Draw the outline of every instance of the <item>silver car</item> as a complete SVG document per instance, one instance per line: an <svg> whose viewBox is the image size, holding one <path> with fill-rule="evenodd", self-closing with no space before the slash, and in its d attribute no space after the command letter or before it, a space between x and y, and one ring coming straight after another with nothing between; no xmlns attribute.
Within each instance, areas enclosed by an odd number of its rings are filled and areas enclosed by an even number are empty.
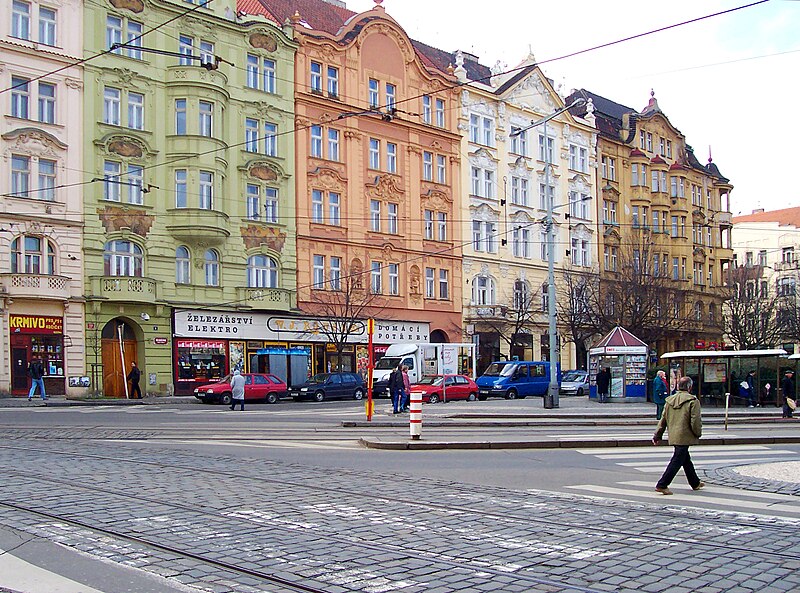
<svg viewBox="0 0 800 593"><path fill-rule="evenodd" d="M560 395L572 396L570 395L582 396L587 395L589 391L589 376L587 371L581 370L570 370L563 375L559 390Z"/></svg>

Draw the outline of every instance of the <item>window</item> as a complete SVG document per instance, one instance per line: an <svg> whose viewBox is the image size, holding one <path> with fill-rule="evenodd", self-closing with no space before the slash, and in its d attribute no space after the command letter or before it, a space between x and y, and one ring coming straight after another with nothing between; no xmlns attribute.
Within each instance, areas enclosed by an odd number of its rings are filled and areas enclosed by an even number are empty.
<svg viewBox="0 0 800 593"><path fill-rule="evenodd" d="M143 167L129 163L127 173L128 203L141 205L143 202Z"/></svg>
<svg viewBox="0 0 800 593"><path fill-rule="evenodd" d="M199 101L199 135L208 137L212 137L213 133L213 103L205 101Z"/></svg>
<svg viewBox="0 0 800 593"><path fill-rule="evenodd" d="M341 201L339 193L333 192L328 192L329 210L329 224L337 226L341 224L340 215Z"/></svg>
<svg viewBox="0 0 800 593"><path fill-rule="evenodd" d="M199 171L199 208L209 210L213 209L213 173L206 171Z"/></svg>
<svg viewBox="0 0 800 593"><path fill-rule="evenodd" d="M341 290L341 257L331 257L330 259L329 282L331 290L337 291Z"/></svg>
<svg viewBox="0 0 800 593"><path fill-rule="evenodd" d="M262 90L269 93L276 93L276 65L275 61L252 54L247 54L246 63L246 86L250 88Z"/></svg>
<svg viewBox="0 0 800 593"><path fill-rule="evenodd" d="M188 206L187 177L187 171L184 169L175 170L175 208L185 208Z"/></svg>
<svg viewBox="0 0 800 593"><path fill-rule="evenodd" d="M473 281L473 305L481 306L484 305L493 305L495 302L495 289L494 280L487 276L477 276Z"/></svg>
<svg viewBox="0 0 800 593"><path fill-rule="evenodd" d="M795 258L794 257L794 247L784 247L781 251L781 262L784 263L790 263L788 264L794 263Z"/></svg>
<svg viewBox="0 0 800 593"><path fill-rule="evenodd" d="M659 232L659 212L653 209L652 214L652 230L655 234Z"/></svg>
<svg viewBox="0 0 800 593"><path fill-rule="evenodd" d="M672 158L672 143L670 140L666 140L666 154L667 158Z"/></svg>
<svg viewBox="0 0 800 593"><path fill-rule="evenodd" d="M369 145L369 169L380 170L380 140L374 138L370 138Z"/></svg>
<svg viewBox="0 0 800 593"><path fill-rule="evenodd" d="M589 205L590 196L586 194L582 194L574 191L569 193L570 203L570 211L571 217L589 220L588 219L590 218Z"/></svg>
<svg viewBox="0 0 800 593"><path fill-rule="evenodd" d="M118 277L130 276L139 277L143 277L143 253L141 247L131 242L123 240L117 240L106 243L104 253L104 275Z"/></svg>
<svg viewBox="0 0 800 593"><path fill-rule="evenodd" d="M665 140L663 137L659 137L659 153L662 157L665 156Z"/></svg>
<svg viewBox="0 0 800 593"><path fill-rule="evenodd" d="M615 272L617 271L618 251L618 247L606 245L604 248L604 263L605 269L609 271Z"/></svg>
<svg viewBox="0 0 800 593"><path fill-rule="evenodd" d="M423 159L422 176L423 180L429 181L433 181L433 153L427 151L423 151Z"/></svg>
<svg viewBox="0 0 800 593"><path fill-rule="evenodd" d="M583 172L588 172L588 150L585 148L570 144L569 149L569 168L575 170Z"/></svg>
<svg viewBox="0 0 800 593"><path fill-rule="evenodd" d="M545 147L545 136L540 134L538 137L539 151L539 160L545 162L554 163L554 145L555 141L553 137L547 136L546 145Z"/></svg>
<svg viewBox="0 0 800 593"><path fill-rule="evenodd" d="M55 201L56 169L56 161L40 158L38 162L39 171L38 178L38 198L42 200L51 201Z"/></svg>
<svg viewBox="0 0 800 593"><path fill-rule="evenodd" d="M424 210L424 235L425 239L429 240L433 239L433 210Z"/></svg>
<svg viewBox="0 0 800 593"><path fill-rule="evenodd" d="M476 114L471 114L470 119L470 141L474 143L489 146L494 146L494 119Z"/></svg>
<svg viewBox="0 0 800 593"><path fill-rule="evenodd" d="M321 255L314 255L312 265L313 287L317 289L324 289L325 285L325 257Z"/></svg>
<svg viewBox="0 0 800 593"><path fill-rule="evenodd" d="M255 184L247 184L246 189L246 199L247 219L260 220L260 187Z"/></svg>
<svg viewBox="0 0 800 593"><path fill-rule="evenodd" d="M514 309L518 311L524 311L528 309L530 298L527 283L521 279L514 282L514 295L513 297Z"/></svg>
<svg viewBox="0 0 800 593"><path fill-rule="evenodd" d="M334 98L338 98L339 94L339 72L338 68L331 66L327 66L327 88L329 97Z"/></svg>
<svg viewBox="0 0 800 593"><path fill-rule="evenodd" d="M258 120L250 118L245 118L245 150L248 152L258 152L258 134L259 124Z"/></svg>
<svg viewBox="0 0 800 593"><path fill-rule="evenodd" d="M371 276L370 289L373 294L382 294L382 266L381 262L375 261L371 261Z"/></svg>
<svg viewBox="0 0 800 593"><path fill-rule="evenodd" d="M528 195L528 179L515 176L512 176L511 181L512 191L511 200L513 205L529 206Z"/></svg>
<svg viewBox="0 0 800 593"><path fill-rule="evenodd" d="M184 35L179 35L179 43L178 52L181 56L179 59L179 65L187 66L192 65L193 47L194 41L192 37Z"/></svg>
<svg viewBox="0 0 800 593"><path fill-rule="evenodd" d="M570 249L572 263L573 265L587 267L591 265L589 257L589 248L588 241L579 239L573 237L571 241L571 251ZM638 249L634 253L635 268L638 268Z"/></svg>
<svg viewBox="0 0 800 593"><path fill-rule="evenodd" d="M635 229L640 226L640 206L632 206L632 225Z"/></svg>
<svg viewBox="0 0 800 593"><path fill-rule="evenodd" d="M187 110L186 99L175 99L175 135L183 135L187 134Z"/></svg>
<svg viewBox="0 0 800 593"><path fill-rule="evenodd" d="M678 217L676 216L672 216L671 219L671 236L675 238L679 236L678 221Z"/></svg>
<svg viewBox="0 0 800 593"><path fill-rule="evenodd" d="M512 126L511 129L512 136L511 137L511 153L524 156L528 156L527 147L527 131L519 132L520 128Z"/></svg>
<svg viewBox="0 0 800 593"><path fill-rule="evenodd" d="M430 299L435 298L435 268L425 268L425 297Z"/></svg>
<svg viewBox="0 0 800 593"><path fill-rule="evenodd" d="M339 161L339 131L332 128L328 130L328 160Z"/></svg>
<svg viewBox="0 0 800 593"><path fill-rule="evenodd" d="M653 138L651 133L647 131L646 136L646 150L649 152L653 152Z"/></svg>
<svg viewBox="0 0 800 593"><path fill-rule="evenodd" d="M41 237L27 235L15 238L11 244L11 273L20 274L55 275L55 250L52 243Z"/></svg>
<svg viewBox="0 0 800 593"><path fill-rule="evenodd" d="M56 11L51 9L40 6L39 9L39 42L46 45L52 46L56 46Z"/></svg>
<svg viewBox="0 0 800 593"><path fill-rule="evenodd" d="M122 40L123 22L121 18L108 15L106 21L106 47L109 49L116 44L120 44ZM123 51L121 47L113 50L114 53L122 55Z"/></svg>
<svg viewBox="0 0 800 593"><path fill-rule="evenodd" d="M277 263L273 258L262 255L255 255L248 258L247 275L248 273L248 287L261 288L274 288L278 286L278 267Z"/></svg>
<svg viewBox="0 0 800 593"><path fill-rule="evenodd" d="M399 295L399 264L389 263L388 268L389 294L395 296Z"/></svg>
<svg viewBox="0 0 800 593"><path fill-rule="evenodd" d="M527 228L515 227L512 232L511 242L512 246L512 254L514 257L531 258L531 249L530 230Z"/></svg>
<svg viewBox="0 0 800 593"><path fill-rule="evenodd" d="M758 265L763 267L767 265L767 251L765 250L760 250L758 256Z"/></svg>
<svg viewBox="0 0 800 593"><path fill-rule="evenodd" d="M324 195L322 191L318 190L312 190L312 222L317 223L324 223Z"/></svg>
<svg viewBox="0 0 800 593"><path fill-rule="evenodd" d="M29 119L29 80L21 77L12 76L11 83L12 83L11 100L11 115L16 118L25 119Z"/></svg>
<svg viewBox="0 0 800 593"><path fill-rule="evenodd" d="M104 123L120 126L120 97L121 93L119 89L104 87Z"/></svg>
<svg viewBox="0 0 800 593"><path fill-rule="evenodd" d="M616 160L613 158L604 156L602 159L602 177L607 180L616 181Z"/></svg>
<svg viewBox="0 0 800 593"><path fill-rule="evenodd" d="M445 101L442 99L436 99L435 104L435 110L436 126L443 128L445 127Z"/></svg>
<svg viewBox="0 0 800 593"><path fill-rule="evenodd" d="M322 93L322 64L312 61L310 63L310 88L312 93Z"/></svg>
<svg viewBox="0 0 800 593"><path fill-rule="evenodd" d="M432 123L432 99L430 95L423 95L422 100L422 107L421 118L423 123L430 124Z"/></svg>
<svg viewBox="0 0 800 593"><path fill-rule="evenodd" d="M540 191L540 209L545 210L554 206L555 187L552 185L546 186L542 182L539 187Z"/></svg>
<svg viewBox="0 0 800 593"><path fill-rule="evenodd" d="M179 246L176 250L175 256L176 274L176 284L190 284L190 254L188 249L184 246Z"/></svg>
<svg viewBox="0 0 800 593"><path fill-rule="evenodd" d="M16 196L27 197L30 189L30 158L26 156L16 155L12 155L11 174L11 193Z"/></svg>
<svg viewBox="0 0 800 593"><path fill-rule="evenodd" d="M310 153L312 157L319 158L326 158L323 149L323 135L324 127L315 125L310 128ZM340 157L340 134L339 130L330 127L327 131L327 159L335 161L339 161Z"/></svg>
<svg viewBox="0 0 800 593"><path fill-rule="evenodd" d="M398 234L398 204L394 203L387 203L387 222L388 232L392 234Z"/></svg>
<svg viewBox="0 0 800 593"><path fill-rule="evenodd" d="M55 105L56 89L55 85L49 83L39 82L38 87L38 118L40 122L47 123L55 123Z"/></svg>
<svg viewBox="0 0 800 593"><path fill-rule="evenodd" d="M472 194L479 197L490 198L495 198L495 173L493 170L478 168L480 167L471 167L472 187Z"/></svg>
<svg viewBox="0 0 800 593"><path fill-rule="evenodd" d="M603 222L606 224L616 224L617 220L617 203L613 201L607 200L603 200Z"/></svg>
<svg viewBox="0 0 800 593"><path fill-rule="evenodd" d="M11 36L21 39L30 39L30 20L31 4L19 0L14 0L12 4L11 31Z"/></svg>
<svg viewBox="0 0 800 593"><path fill-rule="evenodd" d="M447 241L447 214L443 212L437 212L438 241Z"/></svg>
<svg viewBox="0 0 800 593"><path fill-rule="evenodd" d="M144 95L138 93L130 92L128 94L128 127L132 129L143 130L144 128Z"/></svg>
<svg viewBox="0 0 800 593"><path fill-rule="evenodd" d="M679 260L677 257L673 257L672 260L672 280L679 280L680 276L679 275Z"/></svg>
<svg viewBox="0 0 800 593"><path fill-rule="evenodd" d="M445 300L449 299L449 275L448 270L444 269L439 269L439 298Z"/></svg>
<svg viewBox="0 0 800 593"><path fill-rule="evenodd" d="M386 83L386 109L391 113L392 110L395 109L396 103L396 85L388 83Z"/></svg>
<svg viewBox="0 0 800 593"><path fill-rule="evenodd" d="M310 131L310 152L312 157L323 158L322 128L322 126L312 125Z"/></svg>
<svg viewBox="0 0 800 593"><path fill-rule="evenodd" d="M491 222L473 221L472 225L473 231L473 247L475 251L496 252L497 248L496 237L496 222Z"/></svg>
<svg viewBox="0 0 800 593"><path fill-rule="evenodd" d="M266 187L264 190L264 218L265 222L276 224L278 221L278 191L276 188Z"/></svg>
<svg viewBox="0 0 800 593"><path fill-rule="evenodd" d="M121 201L121 197L119 179L121 172L121 167L120 163L112 161L104 161L104 199L108 201L113 201L117 202Z"/></svg>
<svg viewBox="0 0 800 593"><path fill-rule="evenodd" d="M370 78L368 82L368 101L369 107L375 108L379 107L379 81L375 79Z"/></svg>
<svg viewBox="0 0 800 593"><path fill-rule="evenodd" d="M204 261L204 268L205 282L206 286L219 286L219 255L215 250L210 249L205 252Z"/></svg>
<svg viewBox="0 0 800 593"><path fill-rule="evenodd" d="M132 204L143 204L143 167L132 164L127 164L127 170L123 172L122 165L116 161L104 161L104 199L108 201L122 202L122 189L127 187L127 193L126 202ZM127 176L127 179L123 181L119 179L123 174Z"/></svg>
<svg viewBox="0 0 800 593"><path fill-rule="evenodd" d="M386 168L387 172L395 174L397 171L397 146L395 143L387 142L386 147Z"/></svg>
<svg viewBox="0 0 800 593"><path fill-rule="evenodd" d="M437 163L437 177L436 179L437 183L444 184L446 183L446 157L443 155L437 155L436 159Z"/></svg>
<svg viewBox="0 0 800 593"><path fill-rule="evenodd" d="M264 155L275 157L278 155L277 138L277 124L266 122L264 124L264 148L265 146Z"/></svg>
<svg viewBox="0 0 800 593"><path fill-rule="evenodd" d="M631 173L632 183L633 186L647 186L648 182L647 173L647 168L645 164L632 164L631 167L632 175Z"/></svg>
<svg viewBox="0 0 800 593"><path fill-rule="evenodd" d="M381 232L381 202L377 200L370 200L370 230L376 232Z"/></svg>
<svg viewBox="0 0 800 593"><path fill-rule="evenodd" d="M681 280L685 280L687 276L686 271L687 273L687 258L683 257L681 259Z"/></svg>
<svg viewBox="0 0 800 593"><path fill-rule="evenodd" d="M143 34L143 23L128 20L126 23L127 33L126 37L127 43L127 56L134 59L142 60L142 52L139 48L141 47L141 37Z"/></svg>

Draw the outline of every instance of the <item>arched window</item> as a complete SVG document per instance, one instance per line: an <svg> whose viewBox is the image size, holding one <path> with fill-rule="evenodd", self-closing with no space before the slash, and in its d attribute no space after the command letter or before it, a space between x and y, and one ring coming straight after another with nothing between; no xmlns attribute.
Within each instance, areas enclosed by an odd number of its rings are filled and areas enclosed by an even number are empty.
<svg viewBox="0 0 800 593"><path fill-rule="evenodd" d="M494 280L487 276L477 276L473 281L473 301L474 305L493 305L495 302L495 289Z"/></svg>
<svg viewBox="0 0 800 593"><path fill-rule="evenodd" d="M255 255L248 258L248 287L265 288L273 288L277 287L278 281L278 268L277 263L273 258L262 255Z"/></svg>
<svg viewBox="0 0 800 593"><path fill-rule="evenodd" d="M210 249L205 252L204 264L205 280L206 286L219 286L219 255L215 250Z"/></svg>
<svg viewBox="0 0 800 593"><path fill-rule="evenodd" d="M141 247L131 242L123 240L116 240L106 243L104 254L104 274L107 276L130 276L143 277L143 253Z"/></svg>
<svg viewBox="0 0 800 593"><path fill-rule="evenodd" d="M11 272L14 273L55 275L55 250L53 244L44 238L33 236L21 236L14 239L11 244Z"/></svg>
<svg viewBox="0 0 800 593"><path fill-rule="evenodd" d="M530 304L530 297L527 283L523 280L517 280L514 285L514 308L519 311L523 311L527 310Z"/></svg>
<svg viewBox="0 0 800 593"><path fill-rule="evenodd" d="M716 308L714 304L709 304L708 311L708 319L709 323L714 324L716 323Z"/></svg>
<svg viewBox="0 0 800 593"><path fill-rule="evenodd" d="M190 284L190 253L187 247L183 246L179 246L176 250L176 284Z"/></svg>

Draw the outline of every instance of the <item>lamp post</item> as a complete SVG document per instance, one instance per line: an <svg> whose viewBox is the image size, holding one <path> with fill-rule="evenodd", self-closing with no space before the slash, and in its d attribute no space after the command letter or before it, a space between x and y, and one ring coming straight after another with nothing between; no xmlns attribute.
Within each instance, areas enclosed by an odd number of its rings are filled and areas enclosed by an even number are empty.
<svg viewBox="0 0 800 593"><path fill-rule="evenodd" d="M543 407L546 409L559 408L559 389L557 371L557 361L559 357L556 332L556 314L555 271L555 227L553 217L555 193L549 196L550 181L551 157L548 143L547 128L547 122L570 109L585 104L585 99L579 98L569 105L559 109L544 118L532 122L529 126L513 131L509 136L515 136L539 125L543 125L544 139L545 173L545 197L547 201L547 215L545 221L545 227L547 235L548 263L548 321L550 372L550 379L547 393L544 398Z"/></svg>

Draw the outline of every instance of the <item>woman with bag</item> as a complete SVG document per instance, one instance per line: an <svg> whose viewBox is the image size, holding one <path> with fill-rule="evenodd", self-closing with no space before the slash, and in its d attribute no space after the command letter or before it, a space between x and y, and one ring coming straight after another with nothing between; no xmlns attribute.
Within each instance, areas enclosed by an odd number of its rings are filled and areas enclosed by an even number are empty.
<svg viewBox="0 0 800 593"><path fill-rule="evenodd" d="M784 397L783 412L783 418L792 418L794 409L796 408L795 387L792 370L787 370L782 381L782 388Z"/></svg>

